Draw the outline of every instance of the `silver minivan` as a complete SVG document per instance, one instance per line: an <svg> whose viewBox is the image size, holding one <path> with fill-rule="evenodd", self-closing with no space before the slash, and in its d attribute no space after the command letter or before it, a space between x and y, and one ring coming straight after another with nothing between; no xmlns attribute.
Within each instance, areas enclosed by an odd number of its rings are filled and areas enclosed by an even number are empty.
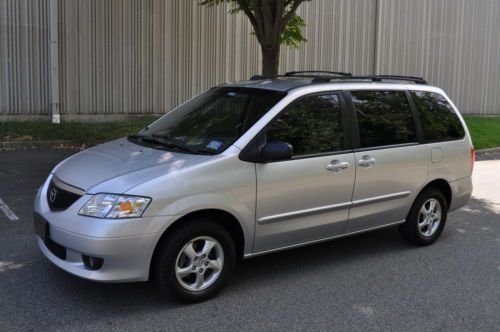
<svg viewBox="0 0 500 332"><path fill-rule="evenodd" d="M85 150L70 157L55 167L37 194L34 205L35 229L40 250L55 265L79 277L102 282L124 282L154 280L161 291L182 302L197 302L213 297L226 284L238 260L391 226L398 226L404 239L415 245L428 245L437 240L444 228L448 212L466 204L472 193L471 175L474 161L474 150L465 123L453 103L441 89L428 85L422 78L393 76L351 76L343 73L321 72L293 72L274 78L254 77L248 81L226 84L210 89L178 107L136 134Z"/></svg>

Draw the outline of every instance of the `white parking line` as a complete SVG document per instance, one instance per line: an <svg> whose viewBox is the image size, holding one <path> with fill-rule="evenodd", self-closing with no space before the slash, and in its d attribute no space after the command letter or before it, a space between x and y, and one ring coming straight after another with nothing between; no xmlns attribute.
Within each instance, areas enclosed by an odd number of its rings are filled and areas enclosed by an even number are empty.
<svg viewBox="0 0 500 332"><path fill-rule="evenodd" d="M2 210L9 220L14 221L20 220L19 219L15 214L9 207L8 205L4 203L2 199L0 197L0 210Z"/></svg>

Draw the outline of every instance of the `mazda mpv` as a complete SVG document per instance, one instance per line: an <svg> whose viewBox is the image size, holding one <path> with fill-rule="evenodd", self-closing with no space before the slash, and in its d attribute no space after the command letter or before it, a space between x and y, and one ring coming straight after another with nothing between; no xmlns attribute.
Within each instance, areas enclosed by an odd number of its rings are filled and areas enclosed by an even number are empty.
<svg viewBox="0 0 500 332"><path fill-rule="evenodd" d="M428 85L422 78L393 76L371 76L357 77L343 73L321 72L293 72L275 78L255 77L248 81L217 86L186 102L136 134L87 149L68 158L55 167L37 194L34 205L35 229L40 250L53 263L64 270L82 278L104 282L127 282L153 280L161 291L180 301L195 302L213 297L227 282L238 260L397 225L403 238L413 244L421 246L432 244L442 233L449 212L466 204L472 192L471 176L474 160L474 151L466 125L454 104L441 89Z"/></svg>

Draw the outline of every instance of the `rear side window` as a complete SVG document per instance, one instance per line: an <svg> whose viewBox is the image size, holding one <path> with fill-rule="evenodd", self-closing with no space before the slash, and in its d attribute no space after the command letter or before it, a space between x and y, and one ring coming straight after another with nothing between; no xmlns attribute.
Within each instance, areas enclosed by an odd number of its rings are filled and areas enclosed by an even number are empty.
<svg viewBox="0 0 500 332"><path fill-rule="evenodd" d="M360 136L360 143L362 148L410 143L417 142L415 124L407 97L403 91L353 91L351 93L358 124Z"/></svg>
<svg viewBox="0 0 500 332"><path fill-rule="evenodd" d="M344 149L344 137L341 107L338 94L326 94L305 97L293 102L285 109L267 126L266 131L267 142L279 141L290 143L293 148L293 152L294 156L338 151Z"/></svg>
<svg viewBox="0 0 500 332"><path fill-rule="evenodd" d="M424 139L429 142L438 141L460 139L466 135L459 119L453 108L443 96L437 93L416 91L412 92L412 99L413 99L420 117Z"/></svg>

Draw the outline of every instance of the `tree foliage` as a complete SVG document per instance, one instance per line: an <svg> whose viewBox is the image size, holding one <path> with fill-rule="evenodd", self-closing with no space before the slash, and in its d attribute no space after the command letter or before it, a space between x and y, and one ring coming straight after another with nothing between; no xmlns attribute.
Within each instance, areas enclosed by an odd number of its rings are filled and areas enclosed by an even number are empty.
<svg viewBox="0 0 500 332"><path fill-rule="evenodd" d="M296 12L299 6L305 1L311 0L199 0L199 4L205 6L210 7L225 3L233 4L230 13L243 12L248 18L254 30L255 35L258 41L261 46L263 58L263 75L276 75L279 63L279 49L281 44L291 47L297 47L306 40L303 34L303 29L306 25L305 22Z"/></svg>

